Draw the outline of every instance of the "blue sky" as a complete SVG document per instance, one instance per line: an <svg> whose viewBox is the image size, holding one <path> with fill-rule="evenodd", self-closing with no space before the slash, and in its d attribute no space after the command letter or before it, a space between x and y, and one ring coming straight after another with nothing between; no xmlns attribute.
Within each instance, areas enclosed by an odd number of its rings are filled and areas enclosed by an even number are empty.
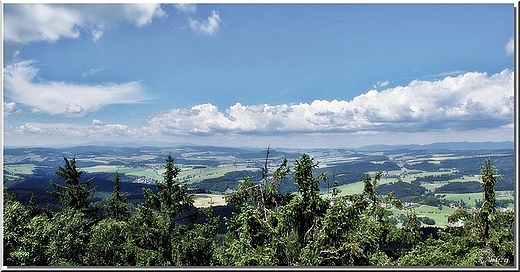
<svg viewBox="0 0 520 272"><path fill-rule="evenodd" d="M284 147L355 147L374 144L430 143L440 141L495 141L514 140L514 4L355 4L345 3L323 4L158 4L154 5L112 4L60 5L3 3L4 70L3 77L3 140L5 146L79 144L95 141L139 142L162 141L229 146Z"/></svg>

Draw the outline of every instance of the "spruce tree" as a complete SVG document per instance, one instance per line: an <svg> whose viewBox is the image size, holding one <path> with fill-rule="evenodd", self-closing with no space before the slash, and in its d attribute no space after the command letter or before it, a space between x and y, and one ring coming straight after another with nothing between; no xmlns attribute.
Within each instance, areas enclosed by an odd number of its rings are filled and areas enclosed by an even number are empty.
<svg viewBox="0 0 520 272"><path fill-rule="evenodd" d="M115 185L114 185L112 194L108 197L106 205L107 213L108 216L118 221L127 221L130 216L130 211L127 204L127 199L126 194L120 194L120 176L117 171L114 178Z"/></svg>
<svg viewBox="0 0 520 272"><path fill-rule="evenodd" d="M34 193L32 193L28 205L29 212L31 217L33 217L40 214L41 210L42 209L38 206L36 198Z"/></svg>
<svg viewBox="0 0 520 272"><path fill-rule="evenodd" d="M491 221L490 217L494 214L496 210L495 203L496 199L494 186L498 178L498 171L495 167L491 165L491 161L490 158L487 158L484 163L480 170L480 179L482 180L483 196L482 205L477 215L480 225L482 231L482 235L487 244L489 237L489 232L491 225Z"/></svg>
<svg viewBox="0 0 520 272"><path fill-rule="evenodd" d="M64 179L65 185L58 184L51 179L50 184L54 187L55 191L47 191L53 196L59 199L63 208L70 208L81 211L85 213L90 213L94 211L89 208L89 199L97 190L97 186L89 188L92 184L93 178L88 179L84 182L80 182L82 171L77 169L76 164L76 159L73 158L69 161L64 155L65 166L60 166L56 174L60 178Z"/></svg>

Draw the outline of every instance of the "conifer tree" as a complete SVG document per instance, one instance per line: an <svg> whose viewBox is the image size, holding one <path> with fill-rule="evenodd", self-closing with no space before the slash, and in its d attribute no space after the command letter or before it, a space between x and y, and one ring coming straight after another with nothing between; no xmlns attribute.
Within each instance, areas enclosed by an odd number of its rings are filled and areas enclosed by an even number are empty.
<svg viewBox="0 0 520 272"><path fill-rule="evenodd" d="M30 216L33 217L41 213L41 209L38 205L34 193L32 193L30 198L29 201L28 205Z"/></svg>
<svg viewBox="0 0 520 272"><path fill-rule="evenodd" d="M116 172L114 179L115 184L113 188L113 191L111 195L107 200L106 207L108 216L118 221L127 221L130 216L130 211L127 204L127 199L126 194L120 194L120 176L118 172Z"/></svg>
<svg viewBox="0 0 520 272"><path fill-rule="evenodd" d="M328 206L328 202L322 199L319 194L319 182L326 179L326 174L322 173L316 177L313 176L313 170L318 167L318 163L314 161L315 160L305 153L301 155L300 159L295 161L293 178L298 189L299 197L293 199L285 213L290 217L288 222L293 226L286 226L289 227L294 227L297 233L299 242L302 247L306 244L312 241L312 233L318 218L326 212Z"/></svg>
<svg viewBox="0 0 520 272"><path fill-rule="evenodd" d="M172 156L168 154L164 167L165 171L163 174L164 181L156 184L159 191L157 195L158 204L161 212L169 218L169 220L174 220L178 216L182 214L191 207L193 203L193 199L192 195L188 193L188 189L186 185L181 185L175 182L175 178L177 177L181 170L179 167L174 165L174 160Z"/></svg>
<svg viewBox="0 0 520 272"><path fill-rule="evenodd" d="M491 165L491 161L490 158L487 158L484 163L480 170L480 179L482 180L483 196L482 205L477 215L480 225L482 232L483 237L487 244L489 237L489 233L491 222L490 216L494 214L496 210L495 203L496 200L494 186L498 178L498 171L495 167Z"/></svg>
<svg viewBox="0 0 520 272"><path fill-rule="evenodd" d="M132 221L135 236L134 239L139 247L148 252L150 255L147 260L137 260L138 265L176 265L181 264L184 257L182 243L183 235L187 235L188 231L187 227L192 225L192 219L198 214L186 214L193 206L193 195L189 193L186 185L180 185L175 180L182 169L174 165L174 158L169 154L164 165L163 181L155 181L159 192L155 193L149 189L144 189L143 192L145 198L144 202L139 205L137 214ZM184 220L183 224L177 223Z"/></svg>
<svg viewBox="0 0 520 272"><path fill-rule="evenodd" d="M65 166L60 166L56 174L60 178L64 179L65 185L58 184L51 179L50 184L54 187L55 191L50 191L48 192L59 200L64 208L70 208L81 211L85 213L90 213L94 211L89 208L89 199L97 190L97 186L89 188L92 184L93 178L88 179L84 182L80 182L82 171L77 169L75 156L69 161L64 155Z"/></svg>

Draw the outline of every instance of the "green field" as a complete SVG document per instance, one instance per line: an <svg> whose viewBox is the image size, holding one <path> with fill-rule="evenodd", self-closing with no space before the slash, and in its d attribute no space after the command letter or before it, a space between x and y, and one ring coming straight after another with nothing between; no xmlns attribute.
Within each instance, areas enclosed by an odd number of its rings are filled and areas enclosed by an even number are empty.
<svg viewBox="0 0 520 272"><path fill-rule="evenodd" d="M4 172L6 172L12 175L21 174L28 175L33 174L33 170L35 169L36 165L34 164L11 164L7 165L4 165Z"/></svg>
<svg viewBox="0 0 520 272"><path fill-rule="evenodd" d="M446 226L448 223L447 217L453 213L455 209L443 205L440 211L438 207L434 207L425 205L420 206L412 209L412 208L403 209L403 210L392 209L393 215L397 217L400 213L405 215L415 209L416 214L421 217L428 217L434 220L437 226Z"/></svg>
<svg viewBox="0 0 520 272"><path fill-rule="evenodd" d="M202 181L206 179L222 177L227 173L235 171L250 170L256 170L256 168L249 168L245 165L228 165L215 167L197 168L193 169L193 167L189 167L183 168L179 174L178 178L181 180L186 180L188 184L193 183L197 183Z"/></svg>
<svg viewBox="0 0 520 272"><path fill-rule="evenodd" d="M188 166L176 165L182 168L177 178L180 182L185 182L188 184L200 182L205 179L222 177L229 172L247 170L256 170L255 168L251 168L244 164L239 165L227 165L215 167L193 168L193 166ZM98 173L102 172L109 173L114 173L117 171L128 176L133 176L137 178L144 177L153 180L162 180L164 171L161 165L149 165L148 168L135 168L131 167L101 164L94 166L82 168L83 171L93 173Z"/></svg>
<svg viewBox="0 0 520 272"><path fill-rule="evenodd" d="M4 186L8 186L6 187L12 186L23 180L23 178L19 175L31 175L36 167L36 165L34 164L12 164L6 165L4 164L3 174L4 182Z"/></svg>
<svg viewBox="0 0 520 272"><path fill-rule="evenodd" d="M83 171L93 173L105 172L106 173L114 173L117 171L126 175L134 176L139 177L144 177L152 179L159 179L163 178L157 173L157 171L152 169L136 168L122 166L110 165L97 165L95 166L82 168Z"/></svg>
<svg viewBox="0 0 520 272"><path fill-rule="evenodd" d="M460 201L460 200L464 201L467 205L472 206L476 205L475 204L475 199L482 201L483 197L483 193L463 193L459 194L445 194L444 199L450 201ZM495 196L497 200L513 200L514 202L514 196L513 191L496 191ZM512 203L508 205L508 208L514 209L514 204Z"/></svg>
<svg viewBox="0 0 520 272"><path fill-rule="evenodd" d="M358 181L358 182L347 184L341 185L337 188L341 191L339 195L342 196L362 193L364 186L364 182L362 181ZM399 180L396 178L382 178L378 183L378 185L384 184L392 182L396 182ZM326 194L328 192L324 191L326 192L322 192L322 194Z"/></svg>

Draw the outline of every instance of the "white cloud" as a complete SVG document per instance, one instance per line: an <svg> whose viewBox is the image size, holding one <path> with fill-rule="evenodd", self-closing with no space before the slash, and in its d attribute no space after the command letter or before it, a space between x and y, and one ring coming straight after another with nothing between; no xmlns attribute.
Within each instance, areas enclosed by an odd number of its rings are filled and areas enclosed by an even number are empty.
<svg viewBox="0 0 520 272"><path fill-rule="evenodd" d="M175 5L176 9L184 13L192 13L196 12L196 5L194 4L183 3L181 4L177 4Z"/></svg>
<svg viewBox="0 0 520 272"><path fill-rule="evenodd" d="M157 17L166 17L167 15L164 10L163 11L159 4L139 4L133 5L135 4L127 5L122 5L123 15L128 21L133 22L139 27L152 23L152 18ZM118 10L115 10L116 13Z"/></svg>
<svg viewBox="0 0 520 272"><path fill-rule="evenodd" d="M138 103L147 99L143 93L143 88L139 82L130 82L121 84L109 83L98 85L81 85L72 83L53 81L45 81L37 77L38 70L35 66L35 61L23 61L6 66L4 70L4 96L9 98L15 102L27 105L49 114L62 114L72 116L82 116L88 113L96 111L107 105L114 104L121 104Z"/></svg>
<svg viewBox="0 0 520 272"><path fill-rule="evenodd" d="M317 147L344 147L383 143L390 144L416 143L423 144L439 141L500 141L513 139L514 119L514 72L509 69L489 76L485 73L471 72L434 81L414 80L407 85L390 88L381 91L371 90L349 101L337 100L316 100L310 103L270 105L266 104L252 105L235 104L223 110L209 103L182 109L172 109L167 112L150 117L146 126L134 128L124 124L106 124L98 119L92 119L91 124L83 125L60 123L28 123L16 126L4 125L4 140L9 145L24 145L28 143L46 145L51 142L78 143L96 140L160 140L234 146L262 146L273 145L302 148ZM60 103L63 108L75 109L74 104L83 107L86 113L89 108L78 102L58 98L49 104ZM39 86L44 93L49 91Z"/></svg>
<svg viewBox="0 0 520 272"><path fill-rule="evenodd" d="M512 36L507 44L506 44L505 48L507 55L514 55L514 39Z"/></svg>
<svg viewBox="0 0 520 272"><path fill-rule="evenodd" d="M84 112L84 111L83 107L78 105L73 102L69 102L66 106L66 113L75 114L80 114Z"/></svg>
<svg viewBox="0 0 520 272"><path fill-rule="evenodd" d="M17 108L17 106L15 102L4 102L3 105L3 111L4 115L6 115L14 113L20 113L21 111L21 110Z"/></svg>
<svg viewBox="0 0 520 272"><path fill-rule="evenodd" d="M166 113L155 116L148 120L151 131L168 135L183 134L198 134L209 135L217 133L257 134L296 133L325 133L370 131L385 132L421 132L451 130L458 131L499 128L512 122L514 118L514 72L505 69L503 72L489 76L485 73L472 72L453 77L447 77L439 81L426 81L414 80L409 85L392 88L381 91L371 90L354 98L352 101L327 100L316 100L311 103L272 105L244 105L237 103L222 112L212 104L198 105L188 109L173 109Z"/></svg>
<svg viewBox="0 0 520 272"><path fill-rule="evenodd" d="M90 69L86 72L82 74L82 77L86 77L100 72L106 69L104 68L101 68L97 69Z"/></svg>
<svg viewBox="0 0 520 272"><path fill-rule="evenodd" d="M44 112L40 109L36 108L32 108L31 111L31 113L38 114L43 114Z"/></svg>
<svg viewBox="0 0 520 272"><path fill-rule="evenodd" d="M82 30L89 30L93 36L93 40L96 41L101 37L104 29L121 21L128 21L140 27L151 23L153 18L166 16L166 14L159 4L145 4L141 5L131 4L88 4L84 5L80 4L71 5L49 4L4 4L4 41L11 42L26 43L40 41L55 41L61 38L78 38Z"/></svg>
<svg viewBox="0 0 520 272"><path fill-rule="evenodd" d="M103 30L94 29L91 31L93 38L92 40L95 42L97 42L103 34Z"/></svg>
<svg viewBox="0 0 520 272"><path fill-rule="evenodd" d="M423 78L428 78L432 79L443 78L449 76L456 76L462 74L467 73L467 71L458 70L454 70L454 71L445 72L441 73L428 75L422 76L420 77Z"/></svg>
<svg viewBox="0 0 520 272"><path fill-rule="evenodd" d="M128 126L121 124L104 124L100 120L94 119L92 125L88 126L75 124L63 123L26 123L17 127L6 128L6 132L11 135L16 135L20 136L27 135L33 135L38 134L44 136L53 136L57 139L63 136L82 137L98 137L117 136L132 137L141 135L138 130L129 128Z"/></svg>
<svg viewBox="0 0 520 272"><path fill-rule="evenodd" d="M214 34L218 29L220 27L221 21L219 14L215 11L213 10L211 15L209 16L208 16L207 20L195 20L191 18L189 19L190 27L195 31L197 31L210 35Z"/></svg>
<svg viewBox="0 0 520 272"><path fill-rule="evenodd" d="M387 80L383 81L379 81L374 85L372 86L375 88L380 87L384 87L388 85L389 85L389 81Z"/></svg>
<svg viewBox="0 0 520 272"><path fill-rule="evenodd" d="M92 124L94 126L98 126L103 125L103 122L97 119L93 119Z"/></svg>
<svg viewBox="0 0 520 272"><path fill-rule="evenodd" d="M89 135L94 137L99 136L103 137L106 136L120 136L131 137L141 135L137 129L130 129L127 125L119 124L104 124L99 120L94 119L93 124L89 127L85 129L85 133Z"/></svg>

